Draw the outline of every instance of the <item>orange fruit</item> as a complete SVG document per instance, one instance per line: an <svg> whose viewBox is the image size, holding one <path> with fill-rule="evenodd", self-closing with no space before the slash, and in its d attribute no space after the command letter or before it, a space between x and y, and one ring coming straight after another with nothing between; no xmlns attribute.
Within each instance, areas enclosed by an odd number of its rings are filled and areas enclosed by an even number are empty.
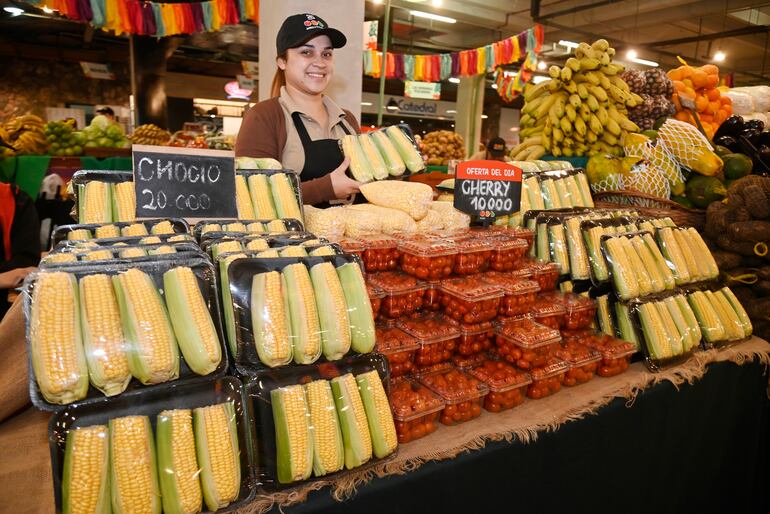
<svg viewBox="0 0 770 514"><path fill-rule="evenodd" d="M708 75L707 78L707 87L712 88L716 88L716 87L719 83L719 79L718 75Z"/></svg>
<svg viewBox="0 0 770 514"><path fill-rule="evenodd" d="M690 66L681 66L679 69L682 75L683 79L687 79L692 76L693 72L693 68Z"/></svg>
<svg viewBox="0 0 770 514"><path fill-rule="evenodd" d="M727 117L731 116L733 113L733 109L731 104L726 104L722 106L722 110L727 114Z"/></svg>
<svg viewBox="0 0 770 514"><path fill-rule="evenodd" d="M727 96L721 96L720 99L720 103L723 105L727 105L731 106L732 104L731 98Z"/></svg>
<svg viewBox="0 0 770 514"><path fill-rule="evenodd" d="M685 78L681 81L685 84L686 87L690 88L694 88L694 84L692 80L689 78Z"/></svg>
<svg viewBox="0 0 770 514"><path fill-rule="evenodd" d="M708 106L709 102L707 97L699 94L695 97L695 101L696 109L697 111L702 112L706 110Z"/></svg>
<svg viewBox="0 0 770 514"><path fill-rule="evenodd" d="M718 101L712 101L714 102L709 102L709 108L708 110L713 114L717 112L720 108L722 104Z"/></svg>
<svg viewBox="0 0 770 514"><path fill-rule="evenodd" d="M674 116L677 120L685 122L692 122L692 118L689 112L687 111L679 111Z"/></svg>
<svg viewBox="0 0 770 514"><path fill-rule="evenodd" d="M719 75L719 69L716 65L710 64L705 64L707 65L703 65L700 69L704 72L709 75Z"/></svg>
<svg viewBox="0 0 770 514"><path fill-rule="evenodd" d="M671 70L667 72L668 77L673 81L681 81L683 77L680 69L676 68Z"/></svg>
<svg viewBox="0 0 770 514"><path fill-rule="evenodd" d="M718 89L714 88L706 90L705 94L709 101L716 101L720 99L721 95Z"/></svg>
<svg viewBox="0 0 770 514"><path fill-rule="evenodd" d="M679 95L675 92L672 96L672 101L677 111L681 111L682 107L679 99Z"/></svg>
<svg viewBox="0 0 770 514"><path fill-rule="evenodd" d="M708 114L699 114L700 119L703 124L710 123L714 121L714 117L712 115Z"/></svg>
<svg viewBox="0 0 770 514"><path fill-rule="evenodd" d="M708 75L704 72L700 70L696 70L692 76L692 83L695 88L702 88L706 86L708 78Z"/></svg>
<svg viewBox="0 0 770 514"><path fill-rule="evenodd" d="M726 120L728 116L724 110L721 109L715 113L714 117L714 121L716 124L720 124Z"/></svg>

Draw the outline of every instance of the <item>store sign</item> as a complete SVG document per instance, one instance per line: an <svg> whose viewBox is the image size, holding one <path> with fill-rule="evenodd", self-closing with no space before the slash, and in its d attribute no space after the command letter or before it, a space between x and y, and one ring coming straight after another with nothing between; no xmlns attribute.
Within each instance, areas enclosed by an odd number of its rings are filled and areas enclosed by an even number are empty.
<svg viewBox="0 0 770 514"><path fill-rule="evenodd" d="M237 211L235 203L235 169L233 152L201 149L134 145L132 149L134 186L136 198L136 218L176 217L191 219L222 218L237 218Z"/></svg>
<svg viewBox="0 0 770 514"><path fill-rule="evenodd" d="M84 74L87 78L109 80L114 80L116 79L115 75L111 72L108 64L104 63L98 63L81 61L80 64Z"/></svg>
<svg viewBox="0 0 770 514"><path fill-rule="evenodd" d="M441 96L441 84L437 82L427 82L405 81L405 96L409 98L439 100Z"/></svg>
<svg viewBox="0 0 770 514"><path fill-rule="evenodd" d="M378 28L378 23L377 19L372 21L365 21L363 24L363 50L377 50Z"/></svg>
<svg viewBox="0 0 770 514"><path fill-rule="evenodd" d="M522 174L521 169L505 162L488 160L465 161L458 164L456 169L454 193L454 207L460 211L486 219L493 218L497 216L510 214L519 210L520 206Z"/></svg>

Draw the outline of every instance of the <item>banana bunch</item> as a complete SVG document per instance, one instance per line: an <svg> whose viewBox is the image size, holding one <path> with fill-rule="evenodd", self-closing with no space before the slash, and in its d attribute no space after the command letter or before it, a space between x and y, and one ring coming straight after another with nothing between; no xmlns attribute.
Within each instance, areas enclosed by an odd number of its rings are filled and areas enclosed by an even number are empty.
<svg viewBox="0 0 770 514"><path fill-rule="evenodd" d="M45 134L45 122L38 116L29 114L21 116L17 116L4 124L0 133L0 137L4 142L13 147L15 151L8 148L0 148L0 156L33 155L45 154L48 149L48 143Z"/></svg>
<svg viewBox="0 0 770 514"><path fill-rule="evenodd" d="M171 136L169 132L153 124L144 124L136 128L130 138L133 144L163 146L169 143Z"/></svg>
<svg viewBox="0 0 770 514"><path fill-rule="evenodd" d="M550 79L536 85L530 84L524 90L525 103L520 120L520 137L523 142L511 151L511 159L516 160L527 160L538 159L545 154L570 157L603 153L623 156L622 141L625 134L639 132L639 127L627 118L628 109L641 104L644 99L632 92L619 75L624 71L624 65L612 63L615 51L605 39L599 39L591 45L581 42L574 55L568 59L563 67L551 66L549 70Z"/></svg>

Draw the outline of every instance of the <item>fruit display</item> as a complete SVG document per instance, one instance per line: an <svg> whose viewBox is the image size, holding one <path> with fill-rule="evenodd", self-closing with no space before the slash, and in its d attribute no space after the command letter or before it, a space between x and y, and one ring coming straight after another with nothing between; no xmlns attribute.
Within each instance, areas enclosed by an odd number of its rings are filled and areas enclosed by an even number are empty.
<svg viewBox="0 0 770 514"><path fill-rule="evenodd" d="M439 130L430 132L423 136L420 146L420 151L426 159L426 165L447 165L449 160L457 159L461 160L466 157L464 141L462 136L458 133L446 130Z"/></svg>
<svg viewBox="0 0 770 514"><path fill-rule="evenodd" d="M570 387L585 383L591 380L596 373L601 359L601 355L587 346L577 341L564 341L563 345L555 353L556 357L567 363L569 367L564 376L563 385Z"/></svg>
<svg viewBox="0 0 770 514"><path fill-rule="evenodd" d="M768 124L758 119L750 119L734 114L721 124L714 136L713 141L716 146L716 150L723 159L724 163L724 177L726 181L735 180L752 173L766 174L770 172L770 131L765 129Z"/></svg>
<svg viewBox="0 0 770 514"><path fill-rule="evenodd" d="M536 322L529 318L505 320L495 330L496 353L503 359L513 364L523 371L528 371L545 366L548 360L558 348L561 338L559 331Z"/></svg>
<svg viewBox="0 0 770 514"><path fill-rule="evenodd" d="M702 281L717 278L719 271L716 261L699 233L691 227L678 229L667 227L657 231L658 244L663 255L668 262L675 281L677 285Z"/></svg>
<svg viewBox="0 0 770 514"><path fill-rule="evenodd" d="M45 132L45 124L43 120L37 116L30 114L22 116L18 116L0 125L0 141L12 147L13 149L4 146L0 147L0 157L10 157L20 155L41 155L47 153L49 146Z"/></svg>
<svg viewBox="0 0 770 514"><path fill-rule="evenodd" d="M533 174L527 173L522 183L522 190L520 211L523 213L530 209L537 210L550 210L575 207L594 207L589 184L589 178L580 170L557 170L559 171L540 172Z"/></svg>
<svg viewBox="0 0 770 514"><path fill-rule="evenodd" d="M626 70L620 76L628 85L631 91L641 96L643 100L641 104L629 109L628 114L629 119L635 123L643 130L652 130L656 120L662 117L675 115L676 109L671 99L674 92L674 84L664 71L658 68L648 70Z"/></svg>
<svg viewBox="0 0 770 514"><path fill-rule="evenodd" d="M102 115L97 115L92 120L90 124L82 130L86 140L83 148L130 148L131 142L126 136L122 126Z"/></svg>
<svg viewBox="0 0 770 514"><path fill-rule="evenodd" d="M84 133L74 129L75 121L72 119L64 121L53 121L46 124L44 133L49 145L49 154L59 156L75 156L82 155L84 146L86 142L86 138Z"/></svg>
<svg viewBox="0 0 770 514"><path fill-rule="evenodd" d="M204 134L198 132L186 131L177 131L171 135L171 137L167 144L173 147L191 148L208 149L209 147Z"/></svg>
<svg viewBox="0 0 770 514"><path fill-rule="evenodd" d="M406 379L393 381L391 386L390 403L393 414L399 445L427 436L437 430L440 413L444 406L444 401L439 396L417 381Z"/></svg>
<svg viewBox="0 0 770 514"><path fill-rule="evenodd" d="M415 355L419 345L416 338L396 327L382 326L376 327L376 341L375 350L385 356L388 361L390 370L390 377L395 378L411 373L415 368Z"/></svg>
<svg viewBox="0 0 770 514"><path fill-rule="evenodd" d="M462 240L455 240L457 254L454 260L453 272L457 275L472 275L488 270L492 254L493 245L489 242L479 239L468 239Z"/></svg>
<svg viewBox="0 0 770 514"><path fill-rule="evenodd" d="M381 316L396 319L402 316L407 316L422 309L427 284L404 273L396 271L390 271L369 275L367 281L379 289L385 294L381 306Z"/></svg>
<svg viewBox="0 0 770 514"><path fill-rule="evenodd" d="M363 134L344 136L339 143L344 155L350 159L350 172L353 178L359 182L366 183L376 180L383 180L391 176L400 176L407 170L414 172L422 170L424 166L423 160L413 142L400 127L393 126L386 129Z"/></svg>
<svg viewBox="0 0 770 514"><path fill-rule="evenodd" d="M687 300L698 322L704 341L711 345L727 341L736 341L748 337L752 334L753 328L746 312L729 289L727 287L712 291L708 290L691 292L687 296Z"/></svg>
<svg viewBox="0 0 770 514"><path fill-rule="evenodd" d="M489 387L489 393L485 396L483 405L486 410L493 413L504 411L522 404L525 398L526 388L531 382L530 376L501 361L487 360L467 371L470 375L484 382Z"/></svg>
<svg viewBox="0 0 770 514"><path fill-rule="evenodd" d="M463 324L475 324L493 320L497 315L503 295L501 290L491 285L482 283L473 277L449 279L441 282L441 303L445 313L449 317Z"/></svg>
<svg viewBox="0 0 770 514"><path fill-rule="evenodd" d="M221 130L213 133L207 133L205 137L205 141L209 149L230 151L234 149L235 145L235 136L231 135L224 135Z"/></svg>
<svg viewBox="0 0 770 514"><path fill-rule="evenodd" d="M488 387L481 381L449 365L448 366L421 376L419 381L441 397L445 404L440 416L441 423L447 425L456 425L468 421L481 415L481 407L484 397L488 391Z"/></svg>
<svg viewBox="0 0 770 514"><path fill-rule="evenodd" d="M639 127L628 118L628 109L644 104L642 97L632 92L620 75L625 66L611 62L615 52L603 38L590 45L581 42L575 51L575 57L570 57L562 68L551 66L549 72L551 78L536 85L528 84L523 93L525 101L520 122L522 142L511 151L511 160L529 160L538 159L547 153L556 157L593 155L599 153L622 155L621 142L625 134L639 132Z"/></svg>
<svg viewBox="0 0 770 514"><path fill-rule="evenodd" d="M372 235L368 236L363 236L357 240L364 247L361 256L364 266L365 272L388 271L395 270L398 266L401 255L398 249L398 240L392 237L385 235Z"/></svg>
<svg viewBox="0 0 770 514"><path fill-rule="evenodd" d="M672 99L676 109L675 119L695 126L695 121L690 112L683 105L682 100L688 100L694 104L697 115L708 139L712 139L719 126L732 114L732 102L730 98L722 95L717 87L719 83L719 68L711 63L700 67L694 67L685 64L679 67L668 71L668 77L672 80L675 90Z"/></svg>
<svg viewBox="0 0 770 514"><path fill-rule="evenodd" d="M424 239L412 240L408 239L399 243L398 250L401 254L401 267L403 271L417 278L427 280L437 280L448 277L452 273L457 255L457 246L452 242L439 239Z"/></svg>
<svg viewBox="0 0 770 514"><path fill-rule="evenodd" d="M596 373L602 377L608 377L617 375L627 370L630 363L631 355L637 351L634 345L630 343L606 334L595 332L589 329L581 329L577 330L572 330L562 331L563 340L565 345L576 343L584 345L598 352L601 356Z"/></svg>
<svg viewBox="0 0 770 514"><path fill-rule="evenodd" d="M569 364L555 357L549 359L544 366L531 370L530 374L532 381L527 388L527 397L531 399L541 399L547 397L560 391L565 379L565 376L569 368Z"/></svg>
<svg viewBox="0 0 770 514"><path fill-rule="evenodd" d="M626 300L655 293L659 293L675 287L675 275L668 267L661 253L648 233L644 239L641 235L625 236L606 236L602 238L602 247L608 263L611 277L620 298ZM668 233L673 229L662 229Z"/></svg>
<svg viewBox="0 0 770 514"><path fill-rule="evenodd" d="M130 138L133 144L144 145L164 146L169 144L172 135L167 131L153 124L144 124L135 128Z"/></svg>
<svg viewBox="0 0 770 514"><path fill-rule="evenodd" d="M688 353L699 344L702 335L707 336L701 330L698 322L693 322L696 318L695 312L696 300L700 300L700 294L691 300L680 294L661 300L655 300L640 304L635 307L641 329L641 338L643 342L643 347L653 365ZM716 316L710 303L706 300L698 308L709 315L714 314L713 318L708 318L710 323L716 323ZM720 332L724 336L724 328Z"/></svg>
<svg viewBox="0 0 770 514"><path fill-rule="evenodd" d="M397 321L398 328L415 338L419 346L416 353L415 362L418 368L426 368L449 361L457 347L460 331L457 327L449 323L441 316L428 315L416 318L401 319Z"/></svg>
<svg viewBox="0 0 770 514"><path fill-rule="evenodd" d="M549 296L542 297L529 306L529 314L535 322L553 329L558 330L564 326L566 315L566 310L562 303L554 300Z"/></svg>
<svg viewBox="0 0 770 514"><path fill-rule="evenodd" d="M106 182L98 180L90 180L85 183L76 185L78 212L78 219L80 223L96 223L127 222L134 221L136 210L136 199L133 181L115 182Z"/></svg>
<svg viewBox="0 0 770 514"><path fill-rule="evenodd" d="M531 304L535 303L535 298L540 288L536 281L520 278L500 272L487 272L481 276L481 280L497 287L503 291L504 295L501 301L498 315L510 317L521 315L528 312Z"/></svg>

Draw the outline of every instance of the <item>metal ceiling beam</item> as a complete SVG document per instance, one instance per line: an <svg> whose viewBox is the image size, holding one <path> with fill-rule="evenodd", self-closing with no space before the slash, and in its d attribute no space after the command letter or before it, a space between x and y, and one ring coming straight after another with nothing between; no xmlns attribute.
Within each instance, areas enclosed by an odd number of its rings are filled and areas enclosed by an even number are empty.
<svg viewBox="0 0 770 514"><path fill-rule="evenodd" d="M543 14L539 14L540 6L540 1L537 0L532 2L537 4L537 17L533 15L533 20L539 22L542 20L547 20L587 10L591 10L608 5L626 1L624 0L604 0L588 4L580 5L554 12Z"/></svg>
<svg viewBox="0 0 770 514"><path fill-rule="evenodd" d="M770 26L766 25L756 25L733 30L700 35L682 38L644 43L644 46L650 47L667 46L671 46L703 41L708 41L725 38L734 37L763 33L770 31Z"/></svg>

